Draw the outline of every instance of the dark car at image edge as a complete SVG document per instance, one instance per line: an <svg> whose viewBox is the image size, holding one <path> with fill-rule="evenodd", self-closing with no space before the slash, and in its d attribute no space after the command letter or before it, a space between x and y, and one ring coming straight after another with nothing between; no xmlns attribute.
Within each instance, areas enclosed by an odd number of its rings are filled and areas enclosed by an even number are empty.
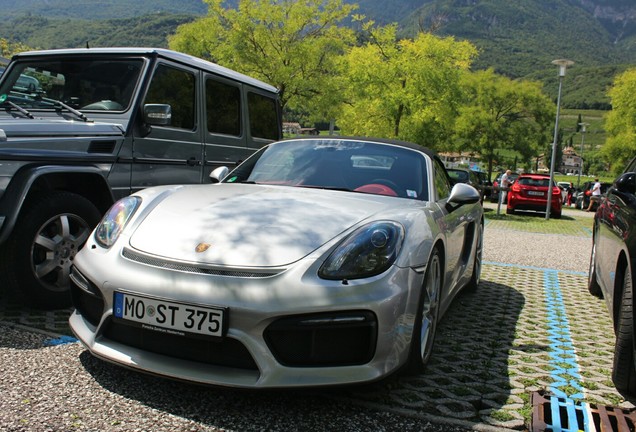
<svg viewBox="0 0 636 432"><path fill-rule="evenodd" d="M593 245L590 259L588 288L591 294L604 298L614 324L614 330L616 339L613 362L612 379L617 389L623 394L636 396L636 382L634 314L634 269L636 254L636 157L628 165L623 174L618 177L602 199L594 218L593 233Z"/></svg>

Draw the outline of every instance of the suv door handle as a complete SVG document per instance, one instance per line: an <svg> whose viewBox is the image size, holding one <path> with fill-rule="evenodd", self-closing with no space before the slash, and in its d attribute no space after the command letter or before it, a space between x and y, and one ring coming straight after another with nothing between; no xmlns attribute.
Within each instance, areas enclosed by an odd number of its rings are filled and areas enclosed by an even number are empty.
<svg viewBox="0 0 636 432"><path fill-rule="evenodd" d="M187 165L190 166L199 166L201 165L201 161L196 159L195 157L190 157L186 162Z"/></svg>

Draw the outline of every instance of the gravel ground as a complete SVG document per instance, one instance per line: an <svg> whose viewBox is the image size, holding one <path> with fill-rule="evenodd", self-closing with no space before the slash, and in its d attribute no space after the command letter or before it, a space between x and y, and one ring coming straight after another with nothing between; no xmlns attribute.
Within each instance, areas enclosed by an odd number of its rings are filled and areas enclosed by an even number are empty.
<svg viewBox="0 0 636 432"><path fill-rule="evenodd" d="M126 370L93 358L77 343L46 347L42 344L51 337L0 323L0 355L2 367L0 386L0 431L208 431L396 431L469 431L469 423L433 423L429 420L350 404L340 398L338 390L261 392L227 390L196 386L157 378Z"/></svg>
<svg viewBox="0 0 636 432"><path fill-rule="evenodd" d="M487 226L484 244L484 261L489 262L522 265L529 265L541 268L576 271L587 273L592 245L591 230L589 236L579 236L555 234L543 234L530 232L503 230ZM593 218L594 213L565 208L563 212L563 217L574 217ZM495 213L497 204L485 203L483 207ZM505 214L505 207L502 207L501 212Z"/></svg>
<svg viewBox="0 0 636 432"><path fill-rule="evenodd" d="M33 332L19 326L0 323L0 430L5 431L259 431L431 431L502 430L491 426L403 412L398 409L389 410L352 402L344 390L258 392L209 388L161 379L120 368L94 358L77 343L46 346L56 336L39 332ZM586 272L591 245L591 237L540 234L487 228L484 245L484 262L506 263Z"/></svg>

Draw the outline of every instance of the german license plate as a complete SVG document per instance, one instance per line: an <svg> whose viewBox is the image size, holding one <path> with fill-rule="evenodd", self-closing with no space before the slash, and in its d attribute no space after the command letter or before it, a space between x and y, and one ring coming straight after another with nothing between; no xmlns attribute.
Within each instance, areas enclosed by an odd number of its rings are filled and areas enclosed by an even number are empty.
<svg viewBox="0 0 636 432"><path fill-rule="evenodd" d="M133 295L115 291L113 311L115 317L124 320L135 323L147 329L171 334L184 335L188 333L218 337L224 336L224 326L227 310L223 308L211 308Z"/></svg>
<svg viewBox="0 0 636 432"><path fill-rule="evenodd" d="M528 195L537 196L544 196L544 192L538 191L528 191Z"/></svg>

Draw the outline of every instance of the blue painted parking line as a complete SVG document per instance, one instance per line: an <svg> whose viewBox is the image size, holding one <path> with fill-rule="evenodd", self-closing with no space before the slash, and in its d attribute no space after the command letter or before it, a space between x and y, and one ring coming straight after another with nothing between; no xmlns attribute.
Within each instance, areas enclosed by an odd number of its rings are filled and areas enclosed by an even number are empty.
<svg viewBox="0 0 636 432"><path fill-rule="evenodd" d="M547 390L554 396L549 398L550 402L551 417L553 422L550 426L550 430L554 432L587 431L595 430L589 405L583 401L585 397L584 389L581 385L582 380L574 346L572 340L568 318L559 283L559 274L568 274L580 276L587 276L586 272L565 271L552 269L503 263L483 263L506 267L534 270L544 272L544 299L547 312L547 322L548 338L550 342L550 358L548 365L551 370L550 376L552 381ZM561 424L561 413L564 409L567 414L566 424ZM578 424L581 416L583 424ZM577 412L583 415L577 416Z"/></svg>
<svg viewBox="0 0 636 432"><path fill-rule="evenodd" d="M545 270L544 275L544 286L545 302L547 311L548 337L550 341L550 365L552 369L551 376L553 380L550 390L558 397L566 398L568 396L563 389L567 388L574 389L578 392L570 395L570 399L584 399L583 388L580 384L582 379L576 359L576 354L572 341L568 319L559 284L557 270Z"/></svg>
<svg viewBox="0 0 636 432"><path fill-rule="evenodd" d="M590 410L586 403L582 402L585 396L584 389L581 385L582 379L579 366L576 360L576 355L570 332L570 328L558 278L558 270L544 270L544 286L545 302L548 314L547 319L550 348L550 359L549 364L552 368L551 377L553 381L548 389L555 397L551 398L551 407L553 423L551 430L556 431L589 431L592 424ZM561 425L561 417L560 412L563 407L567 413L567 425ZM577 409L583 414L583 424L579 426L577 416ZM568 395L566 391L571 392L573 389L577 393Z"/></svg>
<svg viewBox="0 0 636 432"><path fill-rule="evenodd" d="M75 338L71 337L62 335L62 336L45 340L43 343L44 346L54 346L77 342L79 341Z"/></svg>

